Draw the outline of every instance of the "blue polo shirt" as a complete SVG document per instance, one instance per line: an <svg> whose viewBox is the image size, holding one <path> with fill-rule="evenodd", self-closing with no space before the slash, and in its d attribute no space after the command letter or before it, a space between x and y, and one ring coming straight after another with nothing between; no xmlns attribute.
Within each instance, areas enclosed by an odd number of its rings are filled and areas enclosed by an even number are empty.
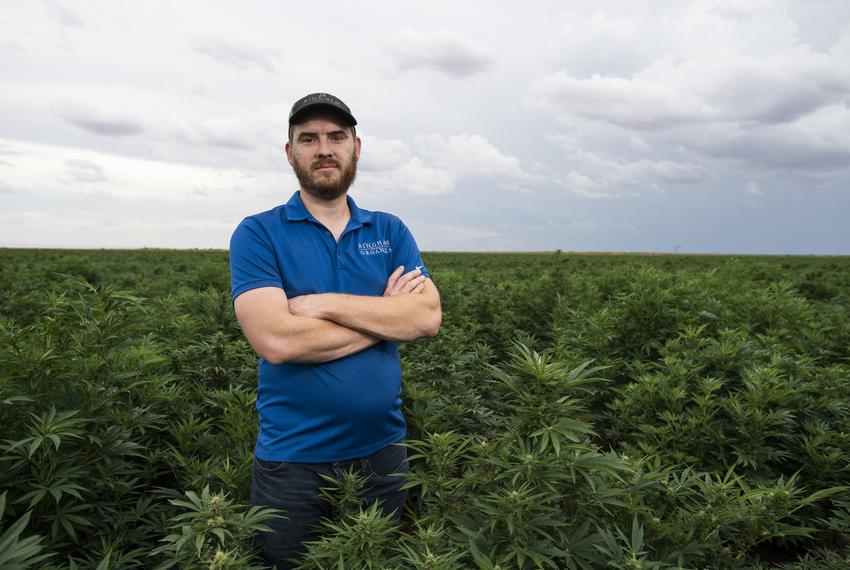
<svg viewBox="0 0 850 570"><path fill-rule="evenodd" d="M368 455L405 437L406 427L401 411L401 370L397 343L382 341L360 352L328 362L315 364L286 363L275 365L260 357L257 406L260 427L254 455L268 461L309 462L341 461ZM376 296L383 294L389 275L401 264L408 271L420 265L424 275L428 275L413 237L398 217L382 212L372 212L358 208L351 197L347 197L351 217L338 242L327 229L310 214L297 191L285 205L245 218L233 233L230 244L232 299L251 289L270 286L282 288L288 298L326 292Z"/></svg>

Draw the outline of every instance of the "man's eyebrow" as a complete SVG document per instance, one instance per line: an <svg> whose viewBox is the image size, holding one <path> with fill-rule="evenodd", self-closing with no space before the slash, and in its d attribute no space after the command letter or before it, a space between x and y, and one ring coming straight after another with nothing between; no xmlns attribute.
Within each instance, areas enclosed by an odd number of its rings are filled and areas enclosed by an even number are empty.
<svg viewBox="0 0 850 570"><path fill-rule="evenodd" d="M317 132L313 132L303 131L299 133L297 138L299 139L307 137L317 138L320 134ZM330 131L326 134L330 136L340 135L341 134L347 136L348 134L347 130L343 129L338 130Z"/></svg>

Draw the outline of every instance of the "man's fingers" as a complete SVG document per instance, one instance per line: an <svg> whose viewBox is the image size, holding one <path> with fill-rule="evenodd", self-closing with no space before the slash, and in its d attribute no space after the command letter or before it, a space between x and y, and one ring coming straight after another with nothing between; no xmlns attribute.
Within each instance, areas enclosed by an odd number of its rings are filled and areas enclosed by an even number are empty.
<svg viewBox="0 0 850 570"><path fill-rule="evenodd" d="M417 278L421 275L421 270L415 269L401 276L398 280L396 284L395 289L400 292L405 292L405 289L408 283Z"/></svg>
<svg viewBox="0 0 850 570"><path fill-rule="evenodd" d="M396 287L400 276L401 276L405 266L400 266L395 269L388 279L386 288L385 289L384 296L391 295Z"/></svg>
<svg viewBox="0 0 850 570"><path fill-rule="evenodd" d="M392 273L388 279L384 294L384 296L393 296L399 294L420 293L424 288L425 276L422 275L422 271L418 268L403 274L404 266L400 266Z"/></svg>
<svg viewBox="0 0 850 570"><path fill-rule="evenodd" d="M413 293L420 285L424 287L425 276L420 275L407 282L401 290L402 293Z"/></svg>

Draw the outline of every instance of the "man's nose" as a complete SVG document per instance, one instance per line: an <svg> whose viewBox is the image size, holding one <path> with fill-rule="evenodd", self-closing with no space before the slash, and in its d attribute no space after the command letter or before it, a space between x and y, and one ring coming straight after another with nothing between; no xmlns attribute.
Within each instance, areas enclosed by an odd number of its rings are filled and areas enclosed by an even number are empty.
<svg viewBox="0 0 850 570"><path fill-rule="evenodd" d="M320 157L325 157L332 156L333 152L328 138L323 137L319 137L319 142L317 150L317 155Z"/></svg>

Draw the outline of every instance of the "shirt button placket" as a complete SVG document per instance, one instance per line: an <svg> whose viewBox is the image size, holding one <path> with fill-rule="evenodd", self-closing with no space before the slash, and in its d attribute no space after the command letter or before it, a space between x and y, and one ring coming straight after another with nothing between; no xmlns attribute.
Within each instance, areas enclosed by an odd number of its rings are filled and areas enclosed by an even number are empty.
<svg viewBox="0 0 850 570"><path fill-rule="evenodd" d="M343 265L340 263L341 259L341 254L342 250L341 243L344 238L344 232L340 237L339 243L337 243L336 256L336 263L337 269L344 269Z"/></svg>

